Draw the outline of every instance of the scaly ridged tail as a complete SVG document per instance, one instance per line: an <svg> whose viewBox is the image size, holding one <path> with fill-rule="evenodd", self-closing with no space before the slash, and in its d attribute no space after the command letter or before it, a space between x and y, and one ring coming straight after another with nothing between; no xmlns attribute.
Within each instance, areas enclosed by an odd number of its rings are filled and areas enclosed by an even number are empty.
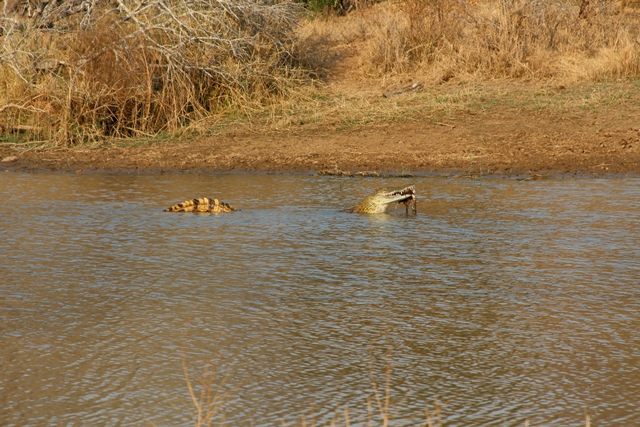
<svg viewBox="0 0 640 427"><path fill-rule="evenodd" d="M203 197L185 201L171 206L164 211L167 212L194 212L217 213L225 213L234 212L236 209L231 206L227 203L220 201L217 199L212 199L207 197Z"/></svg>

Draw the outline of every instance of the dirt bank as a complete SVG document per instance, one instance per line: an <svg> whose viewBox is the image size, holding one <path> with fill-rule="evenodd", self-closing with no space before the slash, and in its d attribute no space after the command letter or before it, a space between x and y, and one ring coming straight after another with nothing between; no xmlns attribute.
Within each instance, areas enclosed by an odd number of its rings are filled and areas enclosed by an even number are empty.
<svg viewBox="0 0 640 427"><path fill-rule="evenodd" d="M0 170L23 171L47 170L60 171L180 172L199 173L237 171L288 172L335 170L356 172L401 173L448 175L496 175L517 176L535 174L546 176L586 175L590 176L622 174L640 176L640 106L627 104L623 107L601 108L596 111L579 110L561 114L550 111L523 113L520 109L498 106L480 111L462 111L439 117L423 116L406 123L394 123L351 128L347 130L306 130L302 128L285 131L239 131L227 130L215 136L194 139L187 142L174 141L144 146L116 146L91 149L85 147L26 151L8 144L0 144Z"/></svg>

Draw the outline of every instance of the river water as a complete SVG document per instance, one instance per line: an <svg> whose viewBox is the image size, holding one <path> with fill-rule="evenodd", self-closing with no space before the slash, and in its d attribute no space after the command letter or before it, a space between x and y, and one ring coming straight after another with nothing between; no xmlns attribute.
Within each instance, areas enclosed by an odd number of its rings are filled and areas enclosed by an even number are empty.
<svg viewBox="0 0 640 427"><path fill-rule="evenodd" d="M425 423L425 412L441 405L442 421L448 426L504 426L525 424L552 426L584 425L588 413L594 426L640 426L640 180L624 178L521 181L506 179L473 180L436 178L360 179L297 175L144 175L5 173L0 174L0 426L195 426L184 367L197 394L205 371L215 372L204 381L219 403L213 423L231 426L276 426L306 423L345 425L345 409L353 426L379 422L374 390L390 398L389 415L396 427ZM343 212L377 187L416 184L418 214L406 216L403 209L370 216ZM242 209L232 214L215 215L162 212L170 204L198 196L216 197Z"/></svg>

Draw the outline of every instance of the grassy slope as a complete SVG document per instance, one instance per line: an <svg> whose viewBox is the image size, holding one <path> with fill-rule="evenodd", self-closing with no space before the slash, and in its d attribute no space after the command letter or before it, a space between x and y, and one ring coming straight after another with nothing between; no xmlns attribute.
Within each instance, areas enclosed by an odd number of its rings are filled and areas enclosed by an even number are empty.
<svg viewBox="0 0 640 427"><path fill-rule="evenodd" d="M387 2L343 16L317 16L303 21L296 34L296 45L292 48L299 64L314 71L314 79L300 79L300 73L293 73L288 84L279 76L279 96L262 92L258 98L245 97L236 87L234 102L188 120L186 125L150 136L146 131L132 131L126 138L96 137L96 127L83 127L71 118L79 132L92 137L76 139L72 148L67 140L58 138L61 129L50 128L47 135L32 135L27 131L5 134L1 145L3 154L76 148L89 149L155 147L159 150L178 141L184 154L185 145L211 137L212 145L221 136L305 133L311 135L414 122L449 125L468 116L481 116L489 112L508 112L514 120L526 120L534 115L582 117L574 126L585 126L587 114L597 114L602 122L637 104L640 97L640 30L636 12L622 13L611 6L590 9L579 17L578 5L573 2L536 5L518 0L452 2L445 0L430 2L409 0L401 2ZM417 81L425 83L421 90L387 98L381 94ZM65 121L56 117L48 108L46 117L52 124ZM18 121L28 129L28 114L21 114ZM279 145L273 145L273 151L283 150Z"/></svg>

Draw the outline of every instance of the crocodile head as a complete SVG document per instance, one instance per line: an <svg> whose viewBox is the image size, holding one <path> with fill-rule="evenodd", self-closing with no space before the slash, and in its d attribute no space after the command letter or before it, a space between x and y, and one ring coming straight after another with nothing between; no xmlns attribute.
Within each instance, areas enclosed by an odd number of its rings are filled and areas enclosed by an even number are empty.
<svg viewBox="0 0 640 427"><path fill-rule="evenodd" d="M367 197L361 202L349 211L356 213L365 213L369 214L384 213L389 205L392 203L403 203L407 204L407 210L409 202L415 201L416 197L415 192L415 186L411 185L400 189L385 189L377 190L374 194Z"/></svg>

